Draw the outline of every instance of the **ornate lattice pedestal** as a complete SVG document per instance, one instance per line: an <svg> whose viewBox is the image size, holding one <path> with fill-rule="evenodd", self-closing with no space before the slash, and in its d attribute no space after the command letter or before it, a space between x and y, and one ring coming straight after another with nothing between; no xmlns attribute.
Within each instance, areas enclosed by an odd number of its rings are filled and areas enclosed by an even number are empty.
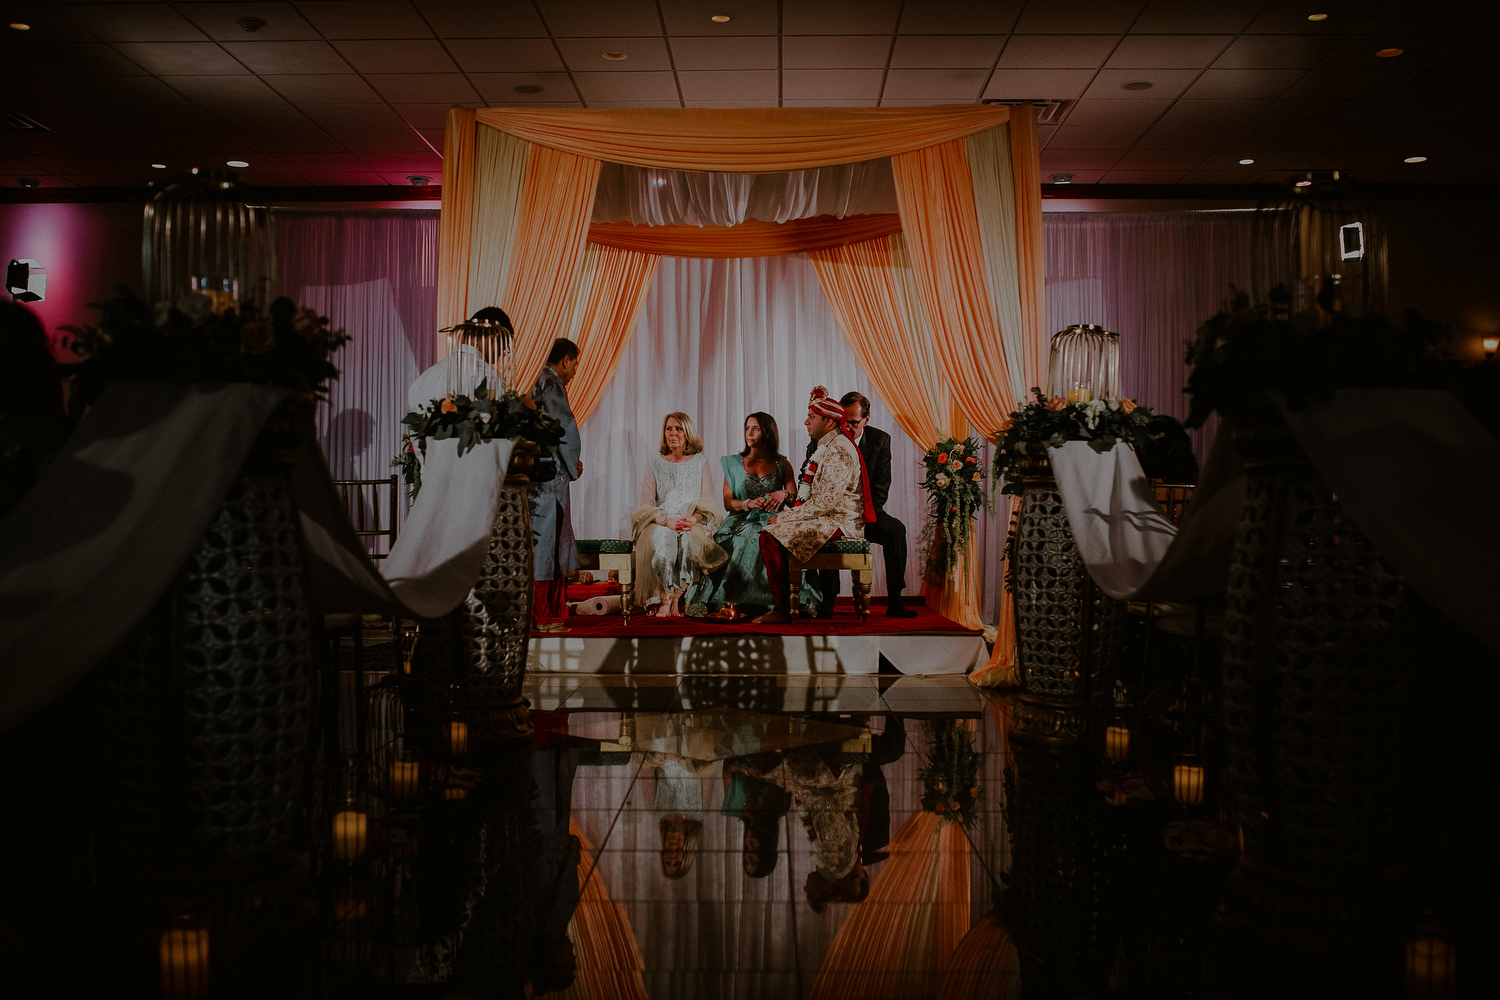
<svg viewBox="0 0 1500 1000"><path fill-rule="evenodd" d="M287 464L267 463L242 469L173 586L93 678L91 693L102 800L102 850L162 870L201 876L286 854L304 823L298 807L306 771L315 685L304 567Z"/></svg>
<svg viewBox="0 0 1500 1000"><path fill-rule="evenodd" d="M1089 728L1094 706L1103 704L1121 648L1125 623L1126 603L1106 597L1092 582L1075 543L1058 488L1045 455L1031 455L1021 463L1024 486L1009 556L1016 620L1018 659L1023 694L1017 706L1011 733L1015 739L1064 744L1083 741Z"/></svg>
<svg viewBox="0 0 1500 1000"><path fill-rule="evenodd" d="M414 657L414 669L431 682L455 690L460 703L451 707L465 716L472 742L527 740L534 734L528 704L521 694L530 635L533 594L533 545L526 477L510 475L498 495L488 552L478 580L462 606L443 618L422 622Z"/></svg>

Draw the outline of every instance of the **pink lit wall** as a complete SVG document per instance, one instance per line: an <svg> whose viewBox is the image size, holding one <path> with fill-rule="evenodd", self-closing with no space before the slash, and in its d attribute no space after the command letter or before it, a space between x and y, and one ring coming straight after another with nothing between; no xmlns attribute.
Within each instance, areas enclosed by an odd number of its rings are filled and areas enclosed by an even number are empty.
<svg viewBox="0 0 1500 1000"><path fill-rule="evenodd" d="M116 285L125 284L139 291L142 286L141 255L142 209L139 205L103 204L0 204L0 267L15 258L36 258L49 276L45 301L28 304L53 339L55 350L59 343L58 326L92 322L97 314L87 306L111 295Z"/></svg>

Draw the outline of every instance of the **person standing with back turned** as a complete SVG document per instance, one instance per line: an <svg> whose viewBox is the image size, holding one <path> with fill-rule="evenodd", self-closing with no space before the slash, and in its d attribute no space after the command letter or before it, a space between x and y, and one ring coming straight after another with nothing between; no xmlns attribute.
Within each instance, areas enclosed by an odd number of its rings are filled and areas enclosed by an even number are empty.
<svg viewBox="0 0 1500 1000"><path fill-rule="evenodd" d="M529 490L534 548L534 582L533 624L536 629L549 632L566 631L566 576L579 565L570 514L570 484L582 474L580 435L569 405L566 387L578 370L580 350L571 340L560 338L555 341L544 367L531 393L533 400L563 427L564 435L552 454L557 466L555 476L549 481L531 483Z"/></svg>

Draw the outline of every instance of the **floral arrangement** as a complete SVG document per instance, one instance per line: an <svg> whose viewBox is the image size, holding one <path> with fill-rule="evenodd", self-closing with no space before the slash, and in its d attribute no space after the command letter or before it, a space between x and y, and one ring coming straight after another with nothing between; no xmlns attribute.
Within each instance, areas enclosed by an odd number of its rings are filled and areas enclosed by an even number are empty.
<svg viewBox="0 0 1500 1000"><path fill-rule="evenodd" d="M93 402L111 381L196 382L248 382L283 386L325 400L329 383L339 375L330 355L351 339L341 330L331 330L327 318L284 297L276 298L264 313L249 302L217 312L213 298L199 292L151 307L129 288L121 287L113 300L90 305L102 313L97 325L62 327L71 337L71 348L81 361L63 368L72 378L70 404L75 413Z"/></svg>
<svg viewBox="0 0 1500 1000"><path fill-rule="evenodd" d="M923 456L925 475L920 485L927 492L931 508L930 518L923 530L919 547L926 550L927 572L930 580L941 580L951 567L955 552L967 555L973 519L981 507L988 507L991 502L984 465L980 460L978 439L971 437L961 441L951 438L941 441Z"/></svg>
<svg viewBox="0 0 1500 1000"><path fill-rule="evenodd" d="M1014 473L1022 458L1036 446L1059 446L1067 441L1086 440L1094 451L1104 453L1121 441L1135 448L1148 477L1174 482L1194 482L1197 475L1196 460L1182 423L1127 398L1071 402L1059 396L1046 397L1038 387L1032 387L1032 398L1005 419L996 443L994 474L1004 480L1001 495L1021 495L1023 482Z"/></svg>
<svg viewBox="0 0 1500 1000"><path fill-rule="evenodd" d="M928 738L926 767L920 770L918 775L923 785L921 808L938 814L942 820L959 822L966 827L972 824L980 797L978 778L980 755L975 751L972 730L961 720L946 719L924 723Z"/></svg>
<svg viewBox="0 0 1500 1000"><path fill-rule="evenodd" d="M538 407L532 397L509 390L497 399L492 396L485 379L475 390L473 397L451 394L431 401L427 406L407 414L401 422L410 430L407 437L413 443L428 439L435 440L458 439L458 451L461 455L481 443L499 439L520 438L536 442L545 452L562 441L563 429L560 423Z"/></svg>
<svg viewBox="0 0 1500 1000"><path fill-rule="evenodd" d="M421 476L421 464L416 451L416 445L410 434L402 434L398 454L391 460L390 467L398 471L403 481L410 489L409 499L414 500L420 491L422 483Z"/></svg>

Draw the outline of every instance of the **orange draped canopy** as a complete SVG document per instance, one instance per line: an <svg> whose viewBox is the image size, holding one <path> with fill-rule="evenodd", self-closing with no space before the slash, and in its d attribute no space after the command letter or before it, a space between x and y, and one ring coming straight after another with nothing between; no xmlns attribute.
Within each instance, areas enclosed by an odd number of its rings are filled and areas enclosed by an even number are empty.
<svg viewBox="0 0 1500 1000"><path fill-rule="evenodd" d="M473 112L478 122L534 143L601 160L666 169L752 173L774 173L881 158L954 140L1009 122L1011 108L998 105L956 105L937 107L886 108L627 109L601 110L523 108L490 108Z"/></svg>
<svg viewBox="0 0 1500 1000"><path fill-rule="evenodd" d="M665 256L705 258L728 258L772 256L821 250L888 236L901 230L900 216L895 214L853 215L842 219L827 215L776 223L751 219L733 226L635 225L628 223L595 223L589 226L588 243Z"/></svg>

